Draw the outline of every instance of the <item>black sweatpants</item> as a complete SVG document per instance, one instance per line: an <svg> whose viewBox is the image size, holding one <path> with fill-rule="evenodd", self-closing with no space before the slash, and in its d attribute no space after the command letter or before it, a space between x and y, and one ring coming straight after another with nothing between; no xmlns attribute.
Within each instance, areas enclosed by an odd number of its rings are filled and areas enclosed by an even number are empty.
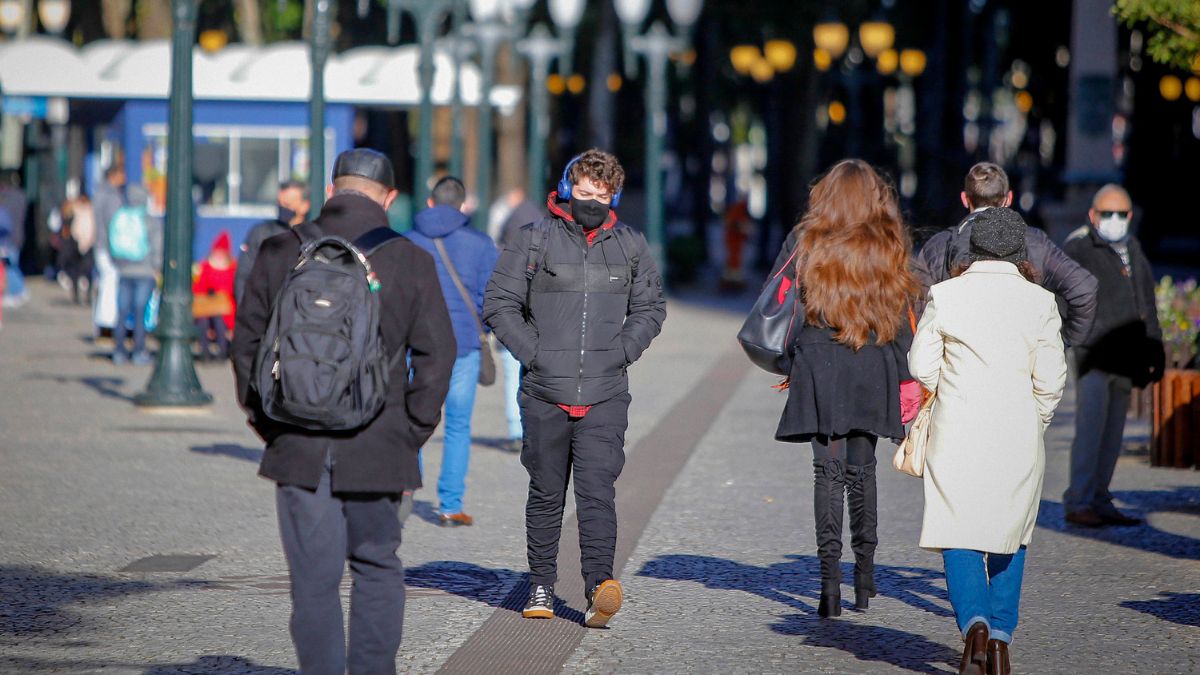
<svg viewBox="0 0 1200 675"><path fill-rule="evenodd" d="M583 418L573 418L556 405L530 397L522 391L519 396L524 432L521 460L530 475L530 485L526 511L527 552L532 584L553 585L557 580L556 565L568 479L573 475L581 554L581 568L587 591L605 579L612 578L617 529L615 502L615 483L624 465L624 436L628 423L628 409L631 399L628 392L593 406Z"/></svg>
<svg viewBox="0 0 1200 675"><path fill-rule="evenodd" d="M302 673L310 675L368 675L396 673L395 660L401 642L405 599L403 567L397 553L401 540L401 525L398 517L399 495L375 493L331 494L331 468L327 465L316 490L282 484L277 487L278 518L291 581L292 610L290 629ZM351 592L348 659L339 586L348 560L353 581Z"/></svg>

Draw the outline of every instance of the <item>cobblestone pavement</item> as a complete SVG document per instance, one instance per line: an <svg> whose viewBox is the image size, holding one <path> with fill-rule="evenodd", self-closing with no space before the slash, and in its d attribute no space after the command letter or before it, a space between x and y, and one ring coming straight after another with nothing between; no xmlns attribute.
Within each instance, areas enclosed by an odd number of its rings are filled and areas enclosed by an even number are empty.
<svg viewBox="0 0 1200 675"><path fill-rule="evenodd" d="M59 288L32 282L35 302L6 313L0 343L0 673L293 673L296 666L287 632L287 579L275 525L272 485L254 476L260 449L235 406L228 367L201 364L199 377L216 402L192 415L152 415L136 411L129 400L147 382L149 367L113 367L91 341L87 311L67 305ZM766 374L749 371L666 495L622 572L628 602L609 630L589 632L563 669L572 673L952 672L961 644L954 628L937 557L916 549L921 503L919 483L886 468L891 448L881 446L879 595L865 614L847 608L839 620L818 620L815 611L819 586L812 529L809 449L770 440L783 402ZM1089 531L1064 527L1060 511L1072 412L1067 400L1048 436L1048 470L1042 511L1030 554L1013 664L1022 673L1200 673L1200 472L1149 468L1144 455L1123 456L1113 487L1123 506L1149 519L1142 527ZM526 478L518 460L493 446L504 428L500 391L481 389L465 508L478 519L475 527L444 530L434 525L434 490L421 490L400 552L408 568L409 599L400 671L432 673L491 615L524 572L523 511ZM731 342L739 316L675 300L663 335L631 373L634 399L628 443L630 448L694 387ZM426 449L426 471L435 483L441 442L439 432Z"/></svg>

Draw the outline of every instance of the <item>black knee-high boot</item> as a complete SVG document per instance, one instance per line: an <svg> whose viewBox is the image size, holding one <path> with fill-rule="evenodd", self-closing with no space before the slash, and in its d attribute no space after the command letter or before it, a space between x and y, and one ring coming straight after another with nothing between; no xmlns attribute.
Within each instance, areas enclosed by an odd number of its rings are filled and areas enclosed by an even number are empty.
<svg viewBox="0 0 1200 675"><path fill-rule="evenodd" d="M820 563L822 588L818 612L821 617L836 616L841 614L840 597L843 508L843 494L845 482L845 464L839 459L814 460L814 509L818 555Z"/></svg>
<svg viewBox="0 0 1200 675"><path fill-rule="evenodd" d="M846 469L846 490L851 532L851 546L855 556L854 582L857 608L865 610L868 606L868 599L876 595L874 579L874 554L878 543L877 530L877 498L876 463L861 466L848 465Z"/></svg>

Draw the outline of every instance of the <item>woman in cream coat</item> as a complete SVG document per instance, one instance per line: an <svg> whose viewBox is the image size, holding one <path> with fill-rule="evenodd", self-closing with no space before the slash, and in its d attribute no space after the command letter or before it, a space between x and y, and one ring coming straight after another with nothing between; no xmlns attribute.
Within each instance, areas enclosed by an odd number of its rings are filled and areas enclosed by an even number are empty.
<svg viewBox="0 0 1200 675"><path fill-rule="evenodd" d="M1026 547L1031 540L1042 490L1044 467L1043 434L1064 391L1066 369L1060 319L1054 296L1030 280L1034 271L1025 258L1025 222L1011 209L992 208L978 216L970 240L972 263L956 277L931 287L929 302L919 324L909 356L910 373L935 395L924 476L925 507L920 546L943 553L950 599L966 643L960 673L1008 673L1008 648L1016 623Z"/></svg>

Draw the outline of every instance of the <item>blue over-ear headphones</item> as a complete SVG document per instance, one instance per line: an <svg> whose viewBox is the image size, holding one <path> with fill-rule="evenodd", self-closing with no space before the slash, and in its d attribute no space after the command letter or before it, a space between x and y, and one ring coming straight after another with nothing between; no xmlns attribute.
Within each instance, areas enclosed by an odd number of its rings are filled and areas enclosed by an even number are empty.
<svg viewBox="0 0 1200 675"><path fill-rule="evenodd" d="M558 184L557 191L559 198L566 200L571 200L572 185L569 174L571 168L583 155L577 155L569 161L565 167L561 178ZM619 204L620 199L623 189L617 191L612 197L610 207L615 209Z"/></svg>

